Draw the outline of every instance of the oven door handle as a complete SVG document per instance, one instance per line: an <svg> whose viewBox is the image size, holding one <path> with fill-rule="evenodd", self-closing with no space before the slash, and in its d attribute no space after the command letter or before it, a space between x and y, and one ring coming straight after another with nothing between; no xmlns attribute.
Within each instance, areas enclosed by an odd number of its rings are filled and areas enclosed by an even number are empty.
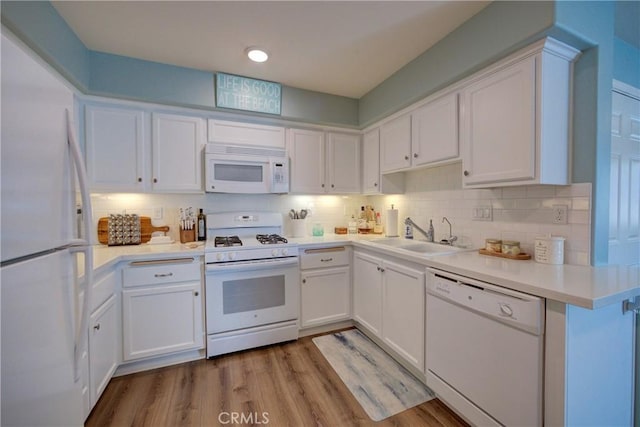
<svg viewBox="0 0 640 427"><path fill-rule="evenodd" d="M264 270L273 269L298 265L298 257L288 257L284 258L280 258L265 260L237 261L218 263L210 263L206 264L206 273L219 272L226 272L238 270L242 271L255 270Z"/></svg>

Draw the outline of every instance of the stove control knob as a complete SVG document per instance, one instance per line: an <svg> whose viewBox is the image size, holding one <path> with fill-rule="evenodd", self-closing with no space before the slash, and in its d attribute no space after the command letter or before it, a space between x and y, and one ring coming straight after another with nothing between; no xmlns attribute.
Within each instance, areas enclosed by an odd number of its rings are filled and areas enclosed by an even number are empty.
<svg viewBox="0 0 640 427"><path fill-rule="evenodd" d="M288 249L284 248L283 247L281 254L282 252L282 256L287 256L288 254Z"/></svg>
<svg viewBox="0 0 640 427"><path fill-rule="evenodd" d="M224 259L224 253L217 253L216 256L216 260L219 261L220 261Z"/></svg>
<svg viewBox="0 0 640 427"><path fill-rule="evenodd" d="M276 256L278 256L278 251L277 249L273 249L271 252L271 255L275 257Z"/></svg>
<svg viewBox="0 0 640 427"><path fill-rule="evenodd" d="M231 253L227 253L229 254L227 255L229 260L233 260L236 256L237 255L233 252L229 252Z"/></svg>

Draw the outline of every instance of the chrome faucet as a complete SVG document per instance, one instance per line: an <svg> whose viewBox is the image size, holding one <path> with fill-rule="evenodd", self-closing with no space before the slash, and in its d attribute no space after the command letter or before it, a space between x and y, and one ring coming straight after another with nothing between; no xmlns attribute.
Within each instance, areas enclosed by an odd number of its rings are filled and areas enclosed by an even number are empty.
<svg viewBox="0 0 640 427"><path fill-rule="evenodd" d="M449 237L448 239L444 239L440 242L445 244L452 245L457 240L457 236L453 236L452 233L452 226L449 220L445 217L443 217L442 221L444 224L445 220L448 223L449 227Z"/></svg>
<svg viewBox="0 0 640 427"><path fill-rule="evenodd" d="M429 238L429 234L420 227L409 217L407 217L404 222L406 226L407 225L411 225L418 231L428 239Z"/></svg>

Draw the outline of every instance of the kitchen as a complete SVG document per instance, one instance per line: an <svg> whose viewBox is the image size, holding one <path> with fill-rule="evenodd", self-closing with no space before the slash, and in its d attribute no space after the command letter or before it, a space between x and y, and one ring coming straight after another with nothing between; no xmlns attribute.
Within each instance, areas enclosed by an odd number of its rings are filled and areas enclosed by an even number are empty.
<svg viewBox="0 0 640 427"><path fill-rule="evenodd" d="M614 66L613 71L597 61L594 68L594 47L585 41L604 38L600 49L608 49L614 57L621 42L612 40L614 9L611 4L596 4L583 20L575 19L574 6L562 2L518 5L504 2L489 5L456 31L461 40L446 38L420 58L427 65L413 64L404 74L414 85L394 85L393 79L359 99L304 92L285 85L282 91L282 119L272 120L264 115L236 114L216 109L214 103L212 75L191 69L173 69L172 86L185 89L181 91L145 84L143 80L155 78L168 71L159 64L142 61L132 64L125 58L92 50L89 60L92 80L86 80L82 63L71 61L45 41L50 36L33 27L42 20L53 26L65 24L48 2L22 6L3 2L3 24L52 61L59 72L80 89L82 101L76 112L79 139L86 145L83 135L91 135L89 111L98 115L116 110L127 112L125 121L141 128L142 156L118 157L99 150L101 146L85 145L89 180L92 184L93 222L110 214L134 213L153 218L154 224L171 226L169 236L177 242L180 238L177 227L179 207L203 208L206 213L258 211L278 212L285 216L290 208L311 210L306 229L308 237L315 222L323 226L327 239L336 226L344 226L361 206L372 205L385 216L393 204L399 211L401 218L410 217L423 227L433 218L437 240L450 236L442 217L451 220L453 234L459 237L461 244L478 249L490 237L521 241L523 252L533 253L534 238L542 234L566 235L564 261L569 266L603 265L607 263L608 216L600 211L609 205L609 181L601 178L604 172L587 165L602 163L602 154L597 150L609 137L610 105L593 100L585 89L595 83L610 92L612 76L638 86L638 82L625 75L627 68ZM576 75L589 76L575 81L573 132L574 145L572 185L535 184L484 188L467 185L463 173L464 162L443 160L426 169L380 165L391 172L381 176L380 186L403 185L403 191L367 190L363 177L363 190L331 192L318 187L316 178L345 170L308 162L296 169L297 148L308 141L320 140L324 142L363 132L366 141L373 130L380 128L380 154L384 156L384 127L425 105L419 103L438 98L473 74L519 51L546 35L553 35L583 50L574 65ZM250 123L253 129L287 128L284 140L298 138L293 146L289 195L202 194L202 188L166 189L162 178L154 184L152 172L162 161L148 158L151 131L178 121L175 116L189 116L199 119L186 122L201 143L230 122ZM97 178L125 178L131 158L142 161L143 178L138 191L132 188L138 180L121 191L114 190L118 182L100 183ZM530 22L534 28L508 29L498 43L483 26L507 14L515 22ZM442 61L450 66L446 75L437 75L418 82L412 76L416 71ZM610 20L607 35L591 34L590 19L599 14L601 7ZM443 56L442 49L460 49L466 53L460 65ZM474 209L491 207L492 221L472 219ZM554 206L566 206L566 223L556 224L552 215ZM285 220L282 225L284 236L292 236L292 224ZM331 102L331 111L319 111L317 103ZM325 145L318 144L316 159L326 155ZM95 250L96 262L111 249ZM292 108L306 97L309 107ZM547 14L551 9L555 12L550 28ZM136 66L145 69L145 73L135 74ZM186 158L184 153L177 153L174 160ZM372 153L363 147L362 158ZM131 246L132 254L143 249ZM98 282L104 270L97 270ZM193 172L197 165L183 169ZM116 80L124 72L125 80ZM56 29L69 32L69 27ZM5 203L3 186L3 218ZM573 360L567 369L574 369ZM344 157L329 157L335 161Z"/></svg>

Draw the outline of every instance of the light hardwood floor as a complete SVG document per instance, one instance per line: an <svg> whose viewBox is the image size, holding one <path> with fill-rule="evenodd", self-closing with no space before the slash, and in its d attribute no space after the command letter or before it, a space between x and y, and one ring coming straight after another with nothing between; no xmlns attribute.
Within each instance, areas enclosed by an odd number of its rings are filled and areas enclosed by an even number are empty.
<svg viewBox="0 0 640 427"><path fill-rule="evenodd" d="M85 424L87 427L126 426L182 426L257 425L301 427L306 426L467 426L437 398L376 423L370 419L313 343L310 336L297 341L218 357L210 360L202 360L115 378L110 383ZM230 422L235 415L237 423Z"/></svg>

